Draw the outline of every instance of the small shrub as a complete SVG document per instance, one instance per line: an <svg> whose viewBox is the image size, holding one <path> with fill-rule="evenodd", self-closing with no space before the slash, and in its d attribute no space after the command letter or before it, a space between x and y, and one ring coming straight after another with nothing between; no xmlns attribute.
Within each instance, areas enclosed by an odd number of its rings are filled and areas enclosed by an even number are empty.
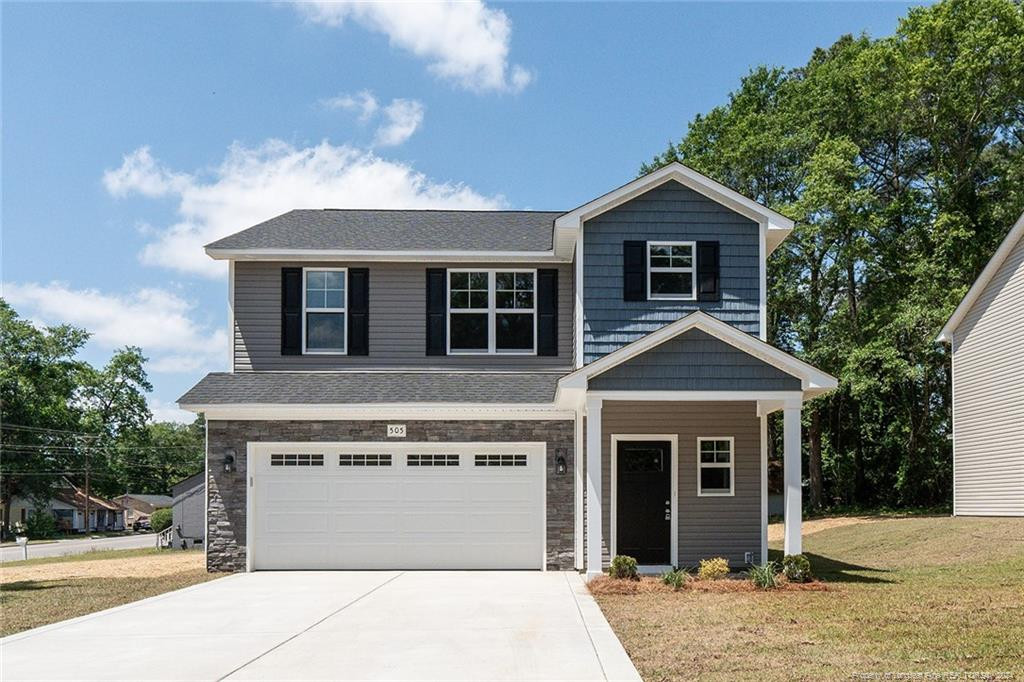
<svg viewBox="0 0 1024 682"><path fill-rule="evenodd" d="M730 571L728 561L724 558L719 557L700 561L698 576L699 580L715 580L726 577Z"/></svg>
<svg viewBox="0 0 1024 682"><path fill-rule="evenodd" d="M676 590L681 589L689 579L688 575L685 571L673 569L665 572L661 577L662 583Z"/></svg>
<svg viewBox="0 0 1024 682"><path fill-rule="evenodd" d="M769 561L759 566L757 565L752 566L747 573L755 586L760 589L765 590L773 589L777 587L779 583L778 565L773 561Z"/></svg>
<svg viewBox="0 0 1024 682"><path fill-rule="evenodd" d="M150 518L151 529L155 532L160 532L171 526L173 517L172 516L172 510L168 508L162 508L154 511Z"/></svg>
<svg viewBox="0 0 1024 682"><path fill-rule="evenodd" d="M31 539L45 539L55 536L57 532L57 527L56 520L53 514L45 510L34 510L29 514L25 528L26 535Z"/></svg>
<svg viewBox="0 0 1024 682"><path fill-rule="evenodd" d="M610 577L617 579L639 580L637 561L632 557L621 555L617 555L611 559L610 570Z"/></svg>
<svg viewBox="0 0 1024 682"><path fill-rule="evenodd" d="M811 580L812 576L810 564L809 560L802 554L796 555L787 555L783 558L782 569L784 574L789 581L794 582L807 582Z"/></svg>

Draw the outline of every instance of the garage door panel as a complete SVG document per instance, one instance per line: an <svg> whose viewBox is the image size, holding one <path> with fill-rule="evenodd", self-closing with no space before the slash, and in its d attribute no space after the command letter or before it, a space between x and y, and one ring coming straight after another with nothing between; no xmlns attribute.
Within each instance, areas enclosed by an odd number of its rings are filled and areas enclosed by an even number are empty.
<svg viewBox="0 0 1024 682"><path fill-rule="evenodd" d="M315 452L322 453L323 466L270 466L269 457L256 453L262 466L255 466L253 564L256 569L535 569L543 566L543 524L544 444L389 444L386 451L378 444L317 443ZM311 452L309 445L296 444L259 445L267 452ZM369 454L387 452L389 465L378 464L385 460ZM491 463L477 467L476 461Z"/></svg>

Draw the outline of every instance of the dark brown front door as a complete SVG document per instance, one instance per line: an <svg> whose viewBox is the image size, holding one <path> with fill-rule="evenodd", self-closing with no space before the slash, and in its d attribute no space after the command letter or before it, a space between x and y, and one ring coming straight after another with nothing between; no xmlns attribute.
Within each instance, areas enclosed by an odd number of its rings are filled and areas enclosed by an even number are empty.
<svg viewBox="0 0 1024 682"><path fill-rule="evenodd" d="M671 557L671 444L667 441L619 441L617 445L616 494L616 550L618 554L630 556L645 565L669 565Z"/></svg>

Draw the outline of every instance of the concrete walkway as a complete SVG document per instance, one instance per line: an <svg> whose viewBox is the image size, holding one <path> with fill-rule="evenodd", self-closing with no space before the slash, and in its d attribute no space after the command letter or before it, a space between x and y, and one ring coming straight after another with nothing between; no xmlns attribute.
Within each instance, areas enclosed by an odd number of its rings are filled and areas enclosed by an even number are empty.
<svg viewBox="0 0 1024 682"><path fill-rule="evenodd" d="M92 539L82 539L78 538L64 539L45 543L28 545L28 559L60 556L84 553L91 551L148 548L156 547L156 534L139 534ZM0 549L0 562L23 561L23 549L19 546L7 546Z"/></svg>
<svg viewBox="0 0 1024 682"><path fill-rule="evenodd" d="M232 576L96 614L0 639L0 680L255 680L637 680L641 679L577 573L552 572L268 572Z"/></svg>

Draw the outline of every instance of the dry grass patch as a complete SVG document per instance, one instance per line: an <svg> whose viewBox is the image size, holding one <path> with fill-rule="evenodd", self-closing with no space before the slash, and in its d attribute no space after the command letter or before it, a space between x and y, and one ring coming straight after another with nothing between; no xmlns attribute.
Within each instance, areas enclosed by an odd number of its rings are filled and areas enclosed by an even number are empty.
<svg viewBox="0 0 1024 682"><path fill-rule="evenodd" d="M136 551L112 551L3 564L0 571L0 637L39 626L80 616L214 579L223 575L206 573L202 551L177 551L140 550Z"/></svg>
<svg viewBox="0 0 1024 682"><path fill-rule="evenodd" d="M593 595L628 595L670 593L686 590L708 593L738 593L761 592L751 581L745 578L732 578L717 580L687 580L679 590L663 583L660 578L645 576L637 580L619 580L601 576L588 582L588 588ZM806 583L789 583L781 575L779 585L772 591L824 591L828 589L825 583L818 581Z"/></svg>
<svg viewBox="0 0 1024 682"><path fill-rule="evenodd" d="M634 593L618 594L603 590L599 581L594 596L645 680L846 680L856 673L923 673L1006 672L1018 679L1024 677L1024 582L1024 519L912 518L832 526L805 539L805 548L814 569L827 583L789 586L781 590L740 589L726 584L740 581L691 582L677 592L666 586L639 587Z"/></svg>

